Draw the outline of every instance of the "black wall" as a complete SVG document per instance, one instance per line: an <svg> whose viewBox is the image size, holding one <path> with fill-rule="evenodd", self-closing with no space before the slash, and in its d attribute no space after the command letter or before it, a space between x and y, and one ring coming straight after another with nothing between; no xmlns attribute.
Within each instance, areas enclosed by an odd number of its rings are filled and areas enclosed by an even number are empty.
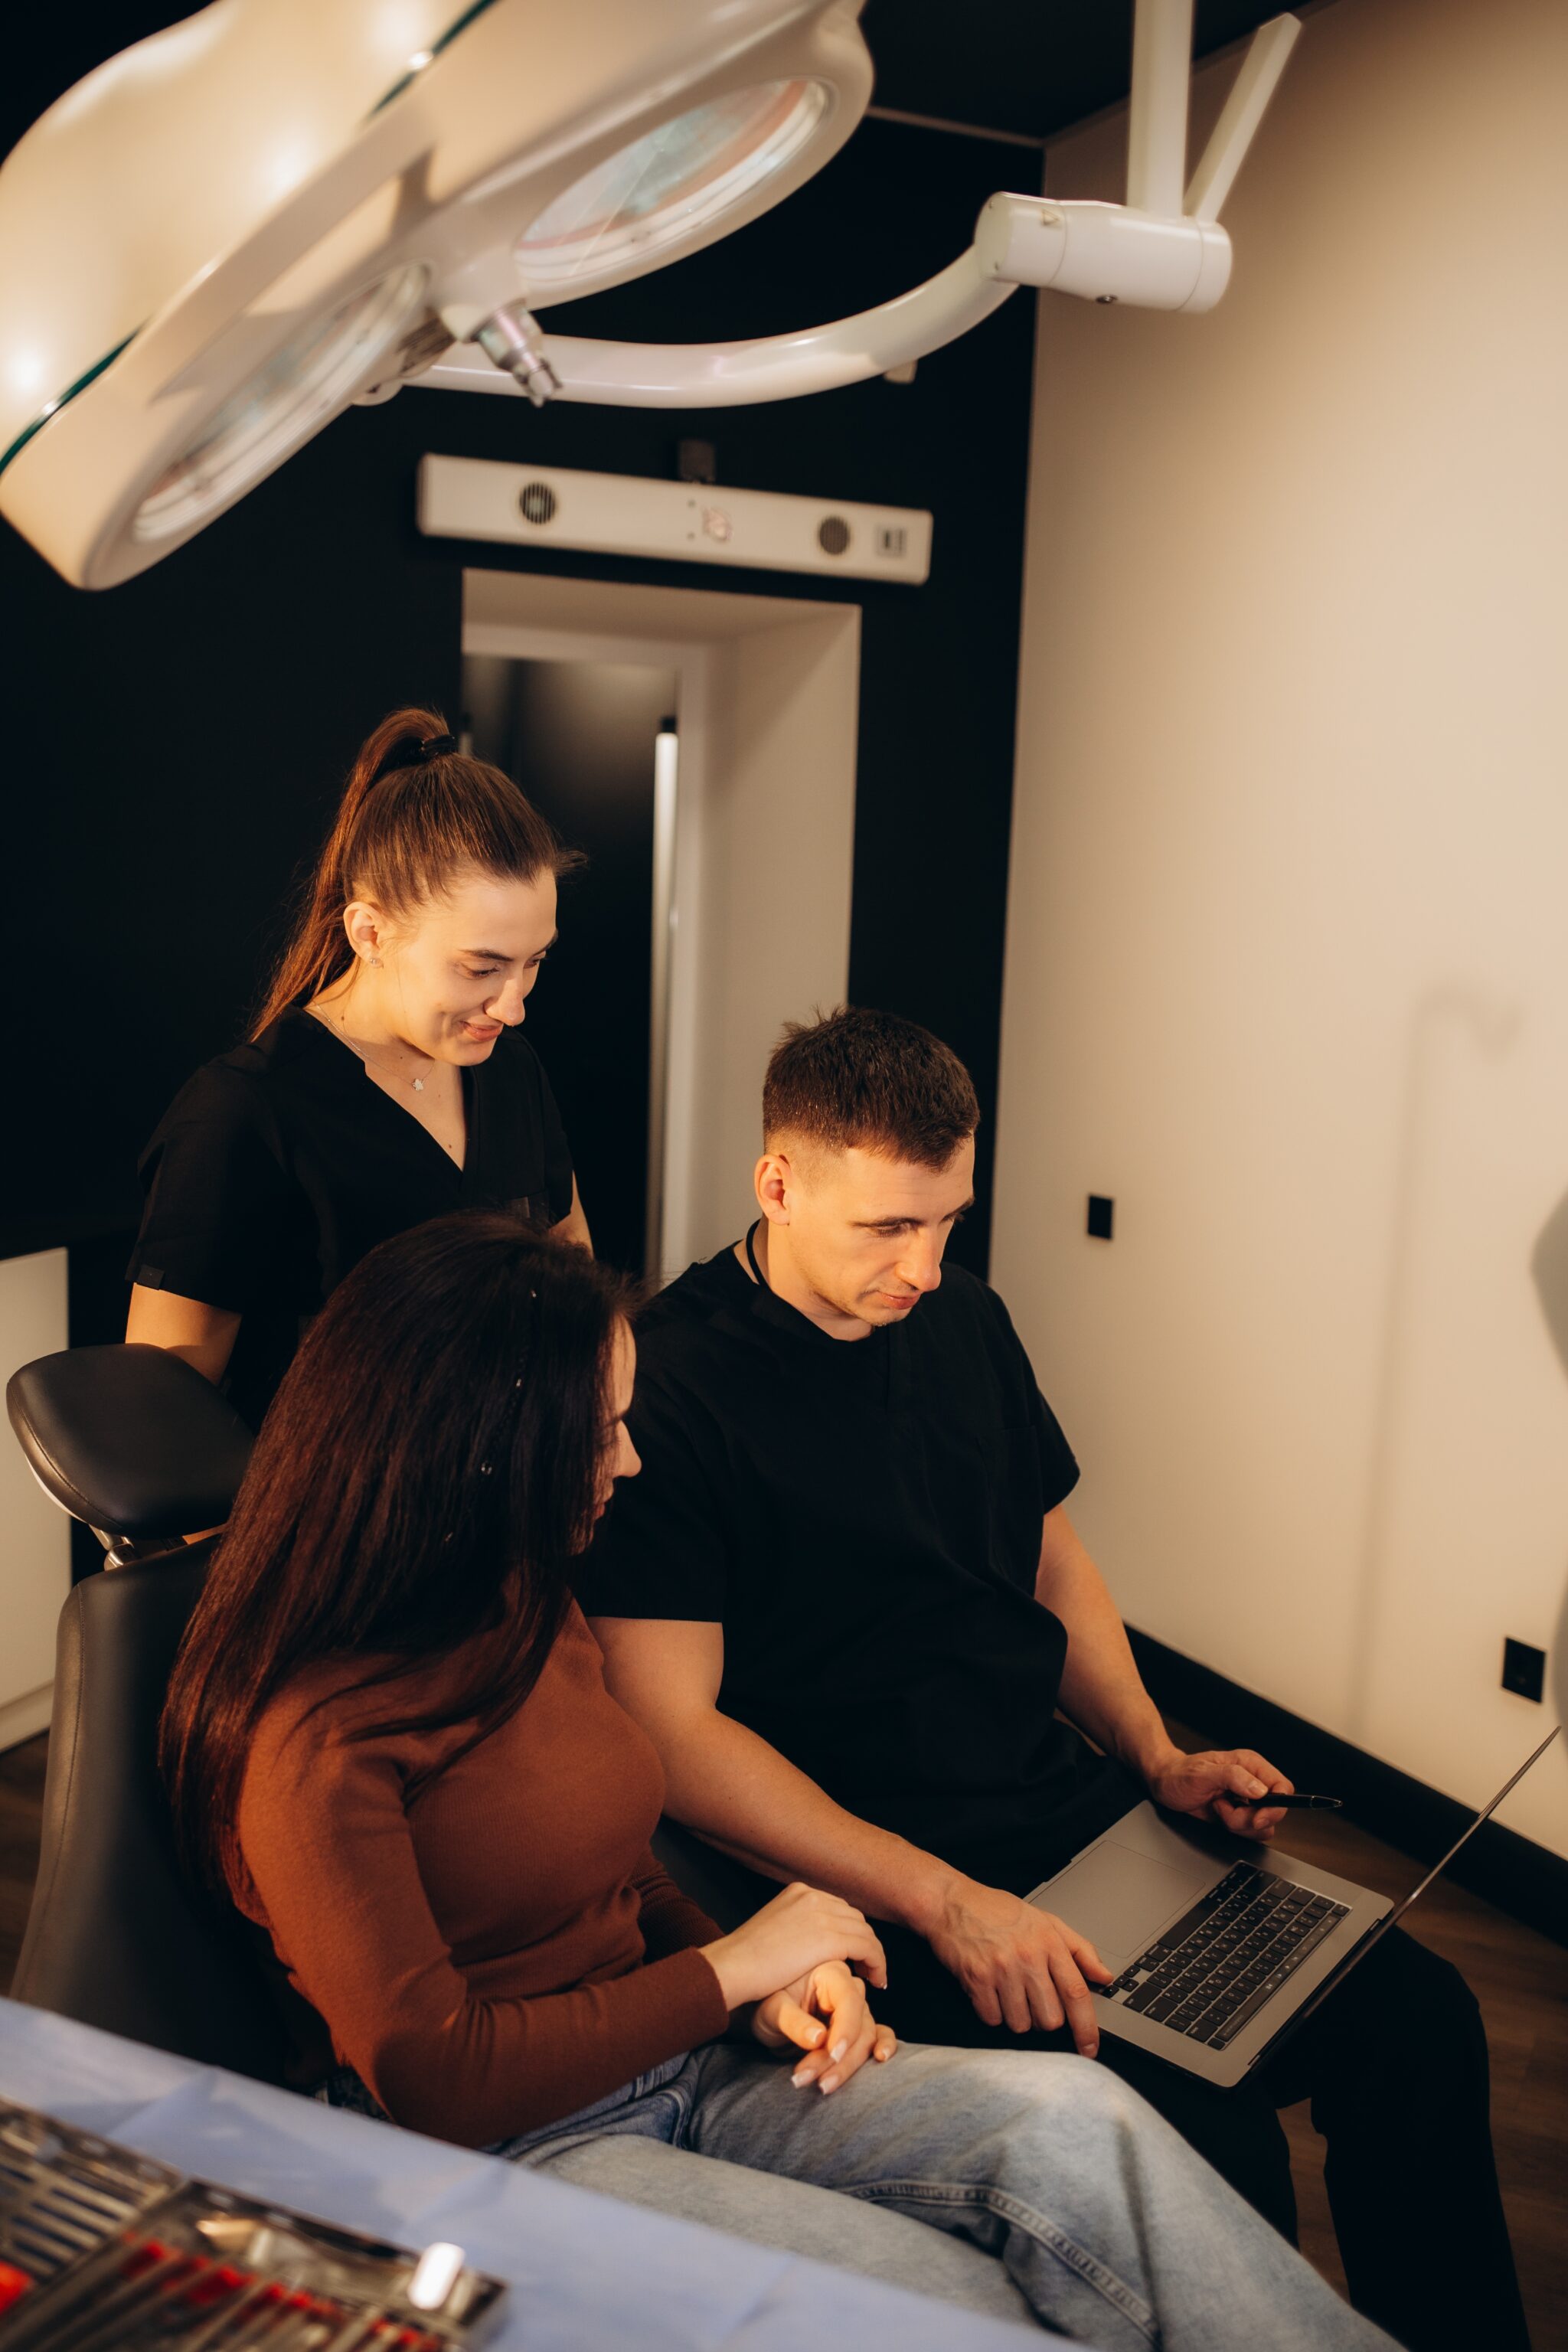
<svg viewBox="0 0 1568 2352"><path fill-rule="evenodd" d="M979 1269L986 1265L1002 942L1011 794L1033 322L1032 298L1020 294L970 337L921 362L912 386L874 383L805 401L689 415L557 404L536 415L521 401L409 389L384 406L353 410L198 540L137 581L96 598L67 587L17 537L0 527L0 600L5 624L6 994L13 1032L0 1252L75 1244L77 1339L118 1335L118 1266L137 1213L136 1151L184 1075L240 1034L297 874L324 829L339 779L363 731L393 703L421 698L458 711L463 564L692 585L690 569L422 541L414 528L414 471L426 450L668 477L682 434L714 438L724 484L931 508L935 516L933 574L924 589L845 581L832 590L865 609L850 994L929 1023L969 1062L984 1110L977 1207L953 1248ZM827 171L773 215L674 270L554 314L563 330L679 341L764 333L817 321L898 294L963 249L980 203L1037 160L983 141L870 121ZM820 598L820 578L734 571L726 589Z"/></svg>

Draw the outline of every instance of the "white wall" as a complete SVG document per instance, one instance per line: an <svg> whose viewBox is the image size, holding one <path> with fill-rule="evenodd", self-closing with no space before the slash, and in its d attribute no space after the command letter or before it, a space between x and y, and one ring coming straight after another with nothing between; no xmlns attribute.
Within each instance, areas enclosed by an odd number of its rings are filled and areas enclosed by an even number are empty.
<svg viewBox="0 0 1568 2352"><path fill-rule="evenodd" d="M1484 1800L1561 1711L1568 1520L1568 693L1564 690L1568 494L1568 9L1552 0L1346 0L1312 16L1228 208L1236 273L1218 310L1193 320L1042 301L993 1265L1086 1467L1076 1513L1131 1619L1180 1649L1463 1800ZM1108 121L1053 148L1047 179L1059 194L1120 194L1123 123ZM1504 1809L1512 1826L1568 1854L1568 1758L1553 1751ZM1556 1649L1545 1710L1498 1688L1503 1635ZM1115 1242L1083 1236L1089 1192L1116 1197ZM1226 76L1212 73L1194 112L1212 116Z"/></svg>
<svg viewBox="0 0 1568 2352"><path fill-rule="evenodd" d="M0 1750L45 1729L49 1718L58 1615L69 1589L69 1521L39 1487L16 1444L0 1444ZM58 1249L0 1262L0 1389L21 1365L68 1346L67 1252Z"/></svg>

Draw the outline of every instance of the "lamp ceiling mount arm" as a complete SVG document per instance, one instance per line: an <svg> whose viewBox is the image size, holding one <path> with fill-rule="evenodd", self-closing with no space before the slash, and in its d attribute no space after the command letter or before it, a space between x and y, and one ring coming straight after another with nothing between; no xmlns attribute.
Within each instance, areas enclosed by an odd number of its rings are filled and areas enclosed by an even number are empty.
<svg viewBox="0 0 1568 2352"><path fill-rule="evenodd" d="M1217 219L1300 31L1300 20L1286 14L1258 29L1192 182L1184 188L1194 0L1136 0L1126 203L1121 205L998 193L983 209L971 249L929 281L895 299L817 329L727 344L631 344L549 334L547 351L521 302L499 314L416 380L432 387L525 392L536 405L553 396L590 404L659 407L737 405L826 391L874 377L938 350L980 323L1018 284L1068 293L1102 303L1197 312L1214 307L1228 284L1232 248ZM510 320L527 320L526 352Z"/></svg>

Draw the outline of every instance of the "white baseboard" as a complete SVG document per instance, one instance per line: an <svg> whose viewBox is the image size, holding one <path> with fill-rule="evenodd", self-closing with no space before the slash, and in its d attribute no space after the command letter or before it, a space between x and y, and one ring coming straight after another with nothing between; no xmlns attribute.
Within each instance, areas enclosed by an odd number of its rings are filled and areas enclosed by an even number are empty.
<svg viewBox="0 0 1568 2352"><path fill-rule="evenodd" d="M51 1682L32 1692L25 1694L0 1706L0 1752L33 1738L48 1728L51 1713L53 1686Z"/></svg>

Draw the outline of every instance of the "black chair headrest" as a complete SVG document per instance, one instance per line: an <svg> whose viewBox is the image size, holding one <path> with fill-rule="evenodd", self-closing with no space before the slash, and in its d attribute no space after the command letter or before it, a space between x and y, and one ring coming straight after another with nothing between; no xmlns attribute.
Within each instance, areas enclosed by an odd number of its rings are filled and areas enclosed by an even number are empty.
<svg viewBox="0 0 1568 2352"><path fill-rule="evenodd" d="M126 1344L80 1348L36 1360L13 1374L5 1391L10 1420L31 1466L47 1493L73 1517L105 1533L132 1539L172 1538L217 1526L227 1518L253 1445L251 1432L222 1394L183 1359L153 1346Z"/></svg>

